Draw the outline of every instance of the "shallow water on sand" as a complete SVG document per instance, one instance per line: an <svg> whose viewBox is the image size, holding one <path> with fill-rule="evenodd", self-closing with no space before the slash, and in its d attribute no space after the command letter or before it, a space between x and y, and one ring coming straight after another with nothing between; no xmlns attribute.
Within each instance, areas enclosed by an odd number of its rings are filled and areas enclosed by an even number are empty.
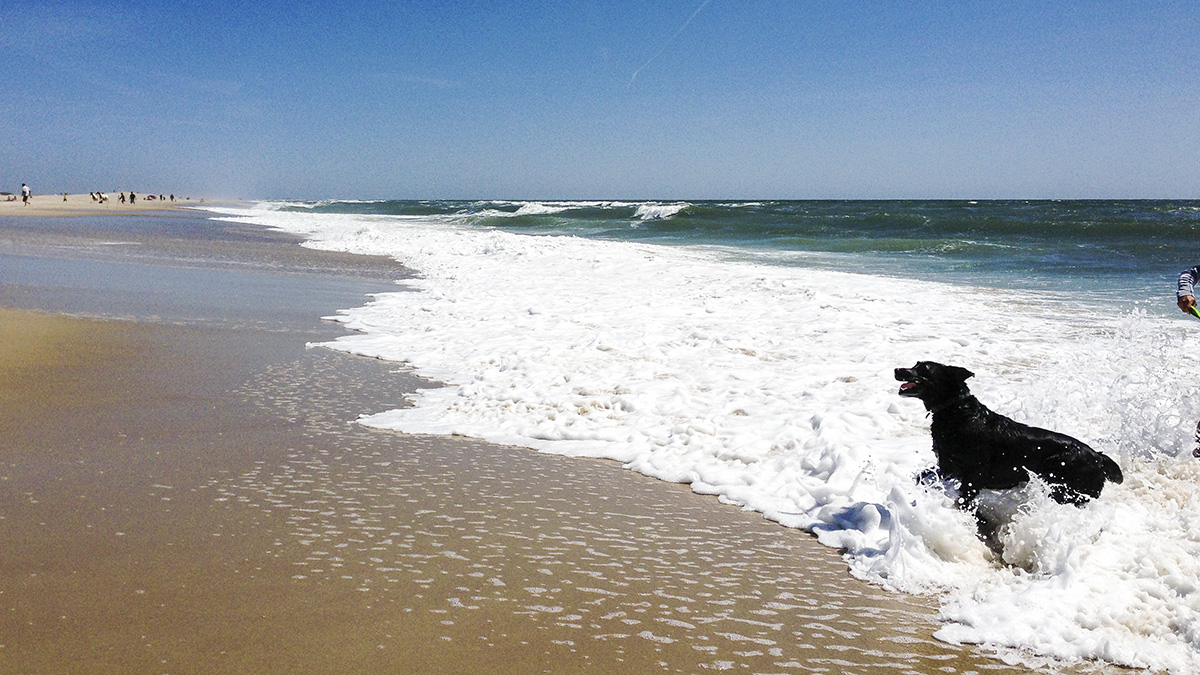
<svg viewBox="0 0 1200 675"><path fill-rule="evenodd" d="M571 459L451 437L397 435L344 424L358 409L352 399L327 400L320 392L341 392L373 406L394 405L394 393L371 385L388 366L368 359L356 364L319 350L302 363L284 364L248 385L243 393L278 416L304 424L308 443L292 448L283 462L214 481L207 486L227 508L261 513L272 528L264 541L291 567L296 588L341 588L354 593L370 614L386 618L375 634L379 650L398 651L446 672L477 672L480 663L493 672L575 672L599 667L608 672L692 672L731 669L747 672L999 672L1008 668L973 651L932 640L937 625L928 600L890 593L850 578L841 558L807 534L779 526L735 507L713 509L712 498L622 470L613 462Z"/></svg>

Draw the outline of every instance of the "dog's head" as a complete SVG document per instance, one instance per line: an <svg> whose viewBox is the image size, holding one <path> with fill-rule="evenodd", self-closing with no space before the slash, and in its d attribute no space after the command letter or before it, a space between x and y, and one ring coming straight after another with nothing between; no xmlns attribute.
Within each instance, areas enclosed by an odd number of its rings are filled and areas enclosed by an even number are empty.
<svg viewBox="0 0 1200 675"><path fill-rule="evenodd" d="M969 390L964 382L974 374L965 368L950 366L928 361L921 361L911 368L895 368L895 379L902 382L899 392L900 396L917 398L923 402L929 410L943 403L948 402L968 394Z"/></svg>

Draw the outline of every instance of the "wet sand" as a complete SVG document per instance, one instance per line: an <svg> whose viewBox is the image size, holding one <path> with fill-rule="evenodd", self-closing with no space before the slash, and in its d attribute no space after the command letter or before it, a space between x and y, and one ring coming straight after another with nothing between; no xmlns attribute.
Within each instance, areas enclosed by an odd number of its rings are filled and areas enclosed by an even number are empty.
<svg viewBox="0 0 1200 675"><path fill-rule="evenodd" d="M840 557L807 535L607 462L564 458L453 437L419 437L368 429L350 422L359 414L394 407L421 382L397 365L304 346L343 330L317 318L363 301L366 293L394 289L387 280L404 273L386 261L305 251L281 235L184 219L96 219L90 222L0 218L0 305L22 309L0 311L0 539L0 671L22 673L410 673L883 672L1018 672L976 650L937 642L934 602L890 593L851 579Z"/></svg>

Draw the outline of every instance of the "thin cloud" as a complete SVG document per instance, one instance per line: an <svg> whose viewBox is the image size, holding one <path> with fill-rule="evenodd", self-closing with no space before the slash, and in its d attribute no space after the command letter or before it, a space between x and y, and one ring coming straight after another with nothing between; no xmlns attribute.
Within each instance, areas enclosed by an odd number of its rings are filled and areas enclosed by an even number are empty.
<svg viewBox="0 0 1200 675"><path fill-rule="evenodd" d="M684 30L692 21L707 5L712 0L704 0L676 32L662 45L658 51L645 62L642 66L635 70L630 79L628 87L632 87L637 75L666 50L666 49Z"/></svg>

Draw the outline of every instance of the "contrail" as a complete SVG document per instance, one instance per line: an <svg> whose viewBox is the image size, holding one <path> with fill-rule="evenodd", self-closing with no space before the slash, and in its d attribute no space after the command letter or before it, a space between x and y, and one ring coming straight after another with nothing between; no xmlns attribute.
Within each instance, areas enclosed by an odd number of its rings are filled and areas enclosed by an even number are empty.
<svg viewBox="0 0 1200 675"><path fill-rule="evenodd" d="M671 43L690 23L704 8L712 0L704 0L692 14L674 34L662 45L660 49L632 74L628 86L631 87L638 74L660 55L662 54Z"/></svg>

